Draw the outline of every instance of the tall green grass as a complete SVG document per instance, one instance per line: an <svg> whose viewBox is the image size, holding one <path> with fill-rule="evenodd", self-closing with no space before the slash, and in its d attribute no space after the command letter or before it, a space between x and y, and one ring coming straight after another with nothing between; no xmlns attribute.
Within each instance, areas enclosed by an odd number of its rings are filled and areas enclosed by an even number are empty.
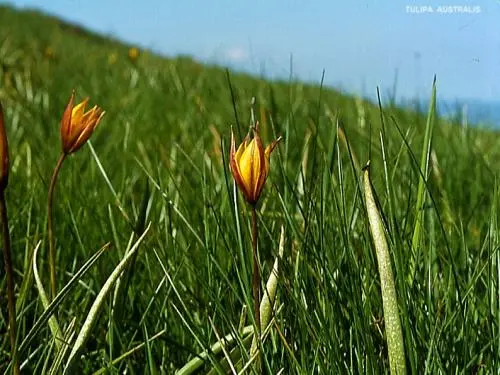
<svg viewBox="0 0 500 375"><path fill-rule="evenodd" d="M408 371L412 373L496 373L500 365L500 265L498 215L500 142L497 131L461 126L460 120L444 120L436 113L431 134L426 134L426 115L396 107L382 95L380 106L328 89L295 81L273 82L204 65L187 58L164 59L143 50L136 61L129 58L127 46L37 14L0 7L0 97L5 111L11 161L9 185L6 191L16 282L19 352L24 373L60 373L73 349L78 352L72 364L74 373L173 373L203 352L199 373L222 372L235 351L245 364L249 359L247 324L251 321L251 264L250 212L237 194L228 167L230 125L239 136L247 133L253 97L265 144L279 135L285 137L273 155L270 175L260 202L259 243L263 281L268 278L278 253L281 225L284 229L284 255L280 263L276 303L270 329L262 345L262 363L268 373L296 374L333 373L389 373L389 362L376 255L370 234L359 167L371 160L371 178L392 262ZM80 99L87 95L107 112L89 145L68 159L60 172L54 207L59 297L45 307L33 274L34 259L44 288L48 290L48 249L46 239L46 200L49 180L60 150L59 121L73 87ZM0 317L0 372L8 371L9 355L6 311ZM106 282L149 225L135 257L111 285ZM98 296L100 306L80 347L73 346ZM55 341L49 318L52 311L56 320L65 341ZM212 350L225 335L230 342L226 349ZM5 290L6 278L0 274L0 290ZM99 294L105 284L111 288L107 294ZM40 240L36 259L32 254ZM98 250L110 241L110 249ZM429 76L429 100L432 80Z"/></svg>

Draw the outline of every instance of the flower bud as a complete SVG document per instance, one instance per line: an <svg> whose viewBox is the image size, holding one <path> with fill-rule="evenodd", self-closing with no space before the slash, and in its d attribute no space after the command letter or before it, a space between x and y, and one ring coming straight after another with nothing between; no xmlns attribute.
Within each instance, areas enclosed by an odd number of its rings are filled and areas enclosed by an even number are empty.
<svg viewBox="0 0 500 375"><path fill-rule="evenodd" d="M230 168L234 178L239 188L248 202L252 205L256 205L259 199L269 172L269 160L272 152L282 137L280 137L274 141L264 149L259 133L258 124L252 129L254 138L250 139L250 134L248 134L240 145L236 151L234 135L232 131L230 157Z"/></svg>
<svg viewBox="0 0 500 375"><path fill-rule="evenodd" d="M73 153L75 152L86 143L99 123L105 112L100 107L95 106L87 111L84 110L90 98L85 99L74 107L74 92L73 92L63 115L61 122L61 136L63 151L67 154Z"/></svg>

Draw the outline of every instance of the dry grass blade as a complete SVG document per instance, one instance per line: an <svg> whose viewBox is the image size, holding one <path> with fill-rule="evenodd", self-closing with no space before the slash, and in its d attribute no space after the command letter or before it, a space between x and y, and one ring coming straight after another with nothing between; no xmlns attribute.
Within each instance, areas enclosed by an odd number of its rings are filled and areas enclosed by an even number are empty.
<svg viewBox="0 0 500 375"><path fill-rule="evenodd" d="M117 266L108 278L94 301L80 332L76 339L75 343L68 359L64 372L65 374L69 373L76 356L83 347L87 340L97 319L98 315L106 297L111 290L114 284L122 272L132 259L134 255L138 250L140 245L148 233L151 225L149 224L132 248Z"/></svg>
<svg viewBox="0 0 500 375"><path fill-rule="evenodd" d="M375 247L380 279L383 304L384 317L386 326L386 333L391 374L396 375L401 375L406 374L406 366L404 350L404 344L400 320L396 293L388 245L385 235L383 223L379 212L377 206L371 184L369 169L369 164L364 169L363 173L365 198L370 230Z"/></svg>
<svg viewBox="0 0 500 375"><path fill-rule="evenodd" d="M37 260L38 250L40 246L41 242L40 240L34 250L33 265L33 272L36 286L40 296L41 301L45 311L49 310L50 303L45 291L39 275L37 264ZM61 342L63 338L62 332L60 328L59 324L55 315L51 315L49 319L49 326L54 339L57 351L59 351L61 347Z"/></svg>
<svg viewBox="0 0 500 375"><path fill-rule="evenodd" d="M282 225L279 246L279 253L275 260L272 271L266 284L266 286L260 306L260 311L261 331L264 332L267 328L272 318L274 307L274 302L276 297L278 282L278 270L279 260L283 257L284 249L285 233L284 228ZM252 357L257 351L257 341L254 336L250 353Z"/></svg>

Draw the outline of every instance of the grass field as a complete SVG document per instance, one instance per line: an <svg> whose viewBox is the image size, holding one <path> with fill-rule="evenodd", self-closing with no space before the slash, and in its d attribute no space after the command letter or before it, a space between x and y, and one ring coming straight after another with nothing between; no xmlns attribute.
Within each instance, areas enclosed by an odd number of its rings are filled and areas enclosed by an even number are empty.
<svg viewBox="0 0 500 375"><path fill-rule="evenodd" d="M21 12L0 6L0 100L4 107L10 154L10 176L6 192L17 299L17 345L23 373L61 373L83 326L89 333L70 370L76 374L172 374L189 363L182 374L234 371L226 363L240 369L249 359L248 335L252 327L252 261L250 211L235 186L228 164L231 125L240 141L252 123L252 107L266 145L280 135L284 137L272 155L270 173L258 206L259 250L263 282L269 277L284 228L283 256L279 262L277 296L271 326L262 344L263 373L298 374L389 373L389 363L379 271L365 203L361 168L370 160L371 176L389 245L408 373L437 374L499 373L500 365L500 263L499 195L500 139L497 131L465 126L463 119L446 120L437 116L428 125L425 113L395 107L386 93L381 93L382 107L329 89L297 82L273 82L200 64L188 58L165 59L142 50L136 57L130 47L33 12ZM66 160L59 175L54 198L54 231L56 242L58 289L63 294L46 309L34 276L33 263L37 265L45 293L49 293L47 226L47 190L61 147L59 125L72 88L80 101L87 96L107 112L90 142ZM11 370L6 295L7 279L1 267L0 373ZM135 243L137 249L117 283L111 285L89 328L83 325L108 278ZM212 346L227 334L230 342L223 350ZM55 338L54 323L65 333L65 342ZM433 77L428 77L430 102ZM98 253L107 242L111 246Z"/></svg>

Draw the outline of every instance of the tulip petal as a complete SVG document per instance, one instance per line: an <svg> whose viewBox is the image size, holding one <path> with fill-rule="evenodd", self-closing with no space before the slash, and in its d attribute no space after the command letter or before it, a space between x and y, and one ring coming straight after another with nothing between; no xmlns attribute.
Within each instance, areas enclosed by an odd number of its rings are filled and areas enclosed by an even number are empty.
<svg viewBox="0 0 500 375"><path fill-rule="evenodd" d="M269 159L271 154L280 141L281 141L282 137L280 136L269 145L266 147L265 152L267 158Z"/></svg>
<svg viewBox="0 0 500 375"><path fill-rule="evenodd" d="M63 149L66 150L69 146L67 142L71 132L71 122L74 99L75 94L74 90L71 95L62 117L60 130L61 134L61 138L63 145Z"/></svg>
<svg viewBox="0 0 500 375"><path fill-rule="evenodd" d="M245 185L245 189L249 192L252 200L256 200L255 193L255 187L259 173L260 167L260 160L258 157L257 144L256 144L255 137L244 150L238 163L243 183Z"/></svg>
<svg viewBox="0 0 500 375"><path fill-rule="evenodd" d="M238 149L235 154L235 158L238 163L241 158L241 154L242 155L244 151L247 147L250 139L249 134L247 134L242 142L238 148Z"/></svg>
<svg viewBox="0 0 500 375"><path fill-rule="evenodd" d="M235 150L236 146L235 145L235 140L233 132L231 128L231 137L230 160L230 168L234 177L235 181L240 189L247 200L251 199L249 192L247 190L242 178L239 166L238 161L236 157L237 152ZM238 150L239 152L242 146L240 145Z"/></svg>
<svg viewBox="0 0 500 375"><path fill-rule="evenodd" d="M256 143L258 155L255 156L259 161L259 168L257 176L259 177L255 180L254 192L254 196L256 197L256 201L259 198L261 193L267 177L267 173L265 153L263 146L262 141L259 134L256 130L254 135L254 139ZM257 122L256 128L257 129L258 124Z"/></svg>
<svg viewBox="0 0 500 375"><path fill-rule="evenodd" d="M82 122L81 127L81 131L73 143L70 151L71 153L75 152L85 144L88 140L99 123L105 112L100 109L100 108L96 107L89 111L85 114L83 118L88 117L87 123Z"/></svg>
<svg viewBox="0 0 500 375"><path fill-rule="evenodd" d="M265 152L266 167L265 165L266 173L267 176L269 169L269 162L271 153L272 153L280 141L281 141L282 137L280 136L269 145L266 147Z"/></svg>
<svg viewBox="0 0 500 375"><path fill-rule="evenodd" d="M85 108L89 100L88 96L80 103L75 106L72 111L72 124L78 124L80 123L85 111Z"/></svg>
<svg viewBox="0 0 500 375"><path fill-rule="evenodd" d="M82 117L81 118L79 126L80 130L82 131L94 122L96 121L99 114L98 106L94 106L93 108L84 113Z"/></svg>

